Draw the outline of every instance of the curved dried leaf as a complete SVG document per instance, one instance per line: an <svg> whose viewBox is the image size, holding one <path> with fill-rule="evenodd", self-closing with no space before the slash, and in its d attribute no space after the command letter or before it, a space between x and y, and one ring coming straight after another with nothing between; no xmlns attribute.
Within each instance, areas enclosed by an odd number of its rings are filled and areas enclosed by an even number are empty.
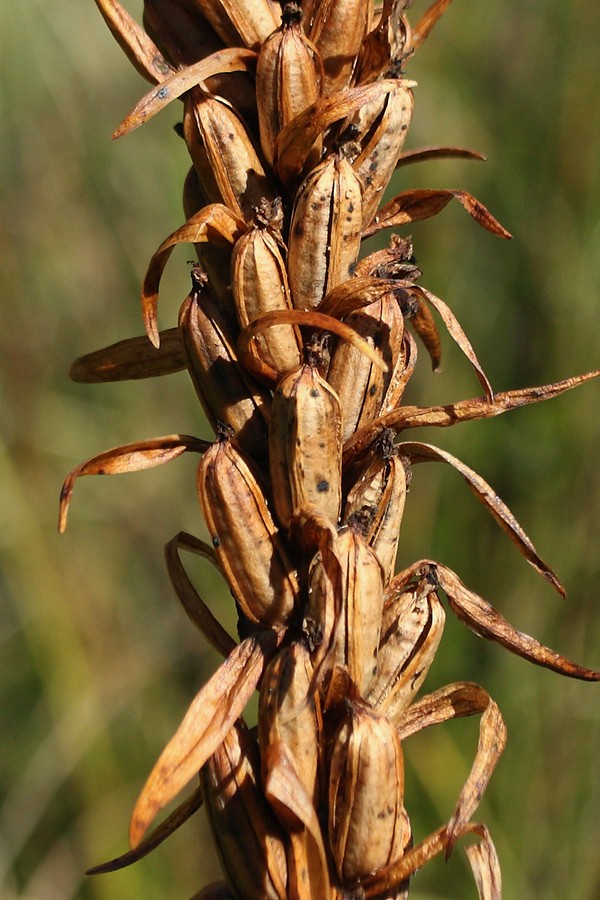
<svg viewBox="0 0 600 900"><path fill-rule="evenodd" d="M105 383L148 378L171 374L185 369L186 365L182 353L178 327L160 332L160 348L155 347L149 340L147 335L126 339L78 358L71 366L68 376L76 383Z"/></svg>
<svg viewBox="0 0 600 900"><path fill-rule="evenodd" d="M218 564L213 550L208 544L184 532L179 532L165 547L165 552L168 574L176 594L189 618L200 630L214 648L226 658L234 650L236 643L230 636L206 605L186 573L180 558L179 551L183 549L196 553L209 561L218 568Z"/></svg>
<svg viewBox="0 0 600 900"><path fill-rule="evenodd" d="M97 6L106 23L117 42L129 60L141 76L151 83L158 83L168 77L173 70L171 66L164 58L156 46L143 29L124 8L117 0L95 0Z"/></svg>
<svg viewBox="0 0 600 900"><path fill-rule="evenodd" d="M130 825L130 845L136 849L158 812L178 794L197 774L206 761L218 747L241 713L257 685L267 660L278 640L274 632L266 632L254 637L247 638L240 643L195 697L175 734L161 754L136 803Z"/></svg>
<svg viewBox="0 0 600 900"><path fill-rule="evenodd" d="M453 467L463 478L476 496L488 510L499 525L508 535L528 562L564 597L566 592L557 576L539 556L532 543L504 502L499 498L487 482L473 470L449 453L431 445L419 442L404 442L398 445L399 452L410 460L411 464L433 461L444 462Z"/></svg>
<svg viewBox="0 0 600 900"><path fill-rule="evenodd" d="M391 292L396 291L400 293L413 288L412 282L389 278L381 278L370 275L364 275L351 278L335 286L323 299L317 308L318 312L338 318L342 318L382 298Z"/></svg>
<svg viewBox="0 0 600 900"><path fill-rule="evenodd" d="M496 393L492 399L479 397L441 406L424 407L414 406L406 406L395 409L378 418L356 433L346 443L344 450L344 467L351 459L362 456L388 427L398 433L406 429L424 426L447 427L462 422L493 417L505 412L555 397L582 384L600 375L600 369L579 376L575 376L547 385Z"/></svg>
<svg viewBox="0 0 600 900"><path fill-rule="evenodd" d="M202 453L211 446L210 442L186 435L169 435L169 436L140 441L107 450L77 466L68 474L63 484L60 495L59 532L64 532L67 522L67 516L75 482L78 477L89 475L111 475L127 473L155 467L175 459L186 451L190 451Z"/></svg>
<svg viewBox="0 0 600 900"><path fill-rule="evenodd" d="M169 104L190 89L201 84L214 75L233 72L252 72L256 66L257 55L253 50L235 47L220 49L194 64L175 72L163 81L154 89L146 94L117 128L112 135L113 139L117 139L141 126Z"/></svg>
<svg viewBox="0 0 600 900"><path fill-rule="evenodd" d="M427 146L414 150L404 151L399 155L396 168L408 164L436 159L449 158L463 158L483 161L487 160L485 154L467 148L451 146Z"/></svg>
<svg viewBox="0 0 600 900"><path fill-rule="evenodd" d="M453 719L482 713L477 752L469 775L461 791L448 827L450 834L458 836L477 808L506 743L506 727L496 703L484 689L472 682L459 682L444 687L417 701L405 711L396 728L401 740L429 726ZM452 848L453 840L451 839L446 851L448 855Z"/></svg>
<svg viewBox="0 0 600 900"><path fill-rule="evenodd" d="M417 22L412 31L411 47L415 49L421 46L430 33L437 22L450 4L451 0L435 0Z"/></svg>
<svg viewBox="0 0 600 900"><path fill-rule="evenodd" d="M220 247L230 248L247 228L242 220L222 204L210 204L193 215L179 228L163 241L152 257L143 282L141 297L143 316L147 334L154 346L158 347L160 343L157 321L158 292L161 278L167 262L175 246L181 243L210 243Z"/></svg>
<svg viewBox="0 0 600 900"><path fill-rule="evenodd" d="M402 225L432 217L438 213L453 199L457 199L479 225L496 236L509 239L513 236L496 220L482 203L466 191L456 190L412 189L401 193L386 204L376 215L368 227L363 230L363 237L369 237L383 229Z"/></svg>
<svg viewBox="0 0 600 900"><path fill-rule="evenodd" d="M350 343L363 353L380 369L385 373L389 368L380 353L364 339L351 327L330 316L311 310L284 309L286 310L274 310L259 317L243 329L239 335L237 345L239 357L247 368L256 375L276 383L280 377L279 373L258 357L253 351L254 337L266 328L282 324L295 324L301 326L309 326L324 331L333 333Z"/></svg>
<svg viewBox="0 0 600 900"><path fill-rule="evenodd" d="M203 805L202 788L198 788L184 801L155 829L139 844L135 850L131 850L111 860L88 869L85 875L92 875L101 874L122 869L140 860L150 853L172 834L194 814Z"/></svg>
<svg viewBox="0 0 600 900"><path fill-rule="evenodd" d="M483 824L475 827L474 831L482 838L478 843L467 846L465 852L468 858L477 888L480 900L501 900L502 892L501 874L499 861L496 850L487 829Z"/></svg>
<svg viewBox="0 0 600 900"><path fill-rule="evenodd" d="M568 677L589 681L600 681L600 672L577 665L561 655L543 645L535 639L517 630L485 600L466 587L453 571L439 563L426 563L446 594L450 605L457 617L479 636L496 642L533 663L550 669Z"/></svg>
<svg viewBox="0 0 600 900"><path fill-rule="evenodd" d="M311 149L316 140L329 126L351 114L363 106L397 89L397 80L381 80L368 85L342 91L317 101L297 116L282 129L275 142L275 166L280 178L285 184L289 184L300 177Z"/></svg>

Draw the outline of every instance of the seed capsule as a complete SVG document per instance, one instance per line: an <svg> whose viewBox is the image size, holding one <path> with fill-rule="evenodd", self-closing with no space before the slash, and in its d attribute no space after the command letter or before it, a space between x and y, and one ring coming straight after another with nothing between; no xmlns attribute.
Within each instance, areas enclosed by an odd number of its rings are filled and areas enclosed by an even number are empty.
<svg viewBox="0 0 600 900"><path fill-rule="evenodd" d="M344 886L352 887L363 877L387 865L401 857L410 839L410 824L403 805L404 783L403 755L400 740L393 725L385 718L362 704L353 703L348 709L335 738L331 757L329 781L329 840L337 871Z"/></svg>
<svg viewBox="0 0 600 900"><path fill-rule="evenodd" d="M233 324L223 312L220 302L215 299L207 288L206 277L198 266L192 269L192 290L181 307L179 318L179 329L182 351L195 388L208 419L216 430L217 423L221 421L233 429L241 446L258 459L264 455L267 439L266 417L270 403L269 393L255 383L239 364L235 350L235 333Z"/></svg>
<svg viewBox="0 0 600 900"><path fill-rule="evenodd" d="M253 208L260 205L262 198L274 200L274 191L269 182L256 150L243 123L233 108L225 100L211 95L198 87L191 90L186 98L183 125L183 134L203 191L211 202L221 202L233 212L248 221L252 219Z"/></svg>
<svg viewBox="0 0 600 900"><path fill-rule="evenodd" d="M197 481L199 500L220 566L232 593L244 615L254 623L268 626L285 623L293 612L299 591L297 576L290 562L281 536L271 516L258 476L249 460L227 439L215 443L204 455L199 465Z"/></svg>
<svg viewBox="0 0 600 900"><path fill-rule="evenodd" d="M371 687L367 698L370 705L396 724L419 690L429 670L440 642L445 622L445 611L432 585L423 581L416 585L410 585L388 598L383 611L381 637L377 662L377 676Z"/></svg>
<svg viewBox="0 0 600 900"><path fill-rule="evenodd" d="M265 0L178 0L185 8L199 12L207 20L226 46L244 46L257 49L279 25L280 21L274 5Z"/></svg>
<svg viewBox="0 0 600 900"><path fill-rule="evenodd" d="M333 154L311 172L301 186L296 197L290 230L288 258L288 273L294 306L299 309L315 308L332 288L348 278L356 261L360 247L362 218L362 184L349 162L338 154Z"/></svg>
<svg viewBox="0 0 600 900"><path fill-rule="evenodd" d="M307 16L309 24L309 35L322 57L324 70L323 95L327 96L348 86L362 41L368 30L371 16L372 4L363 0L314 0L308 3Z"/></svg>
<svg viewBox="0 0 600 900"><path fill-rule="evenodd" d="M301 27L301 9L294 2L284 5L282 25L264 42L259 55L256 74L256 88L261 146L267 162L273 167L275 141L282 128L296 116L319 98L322 73L322 65L317 50L305 35ZM317 141L309 160L315 164L320 155L321 141Z"/></svg>
<svg viewBox="0 0 600 900"><path fill-rule="evenodd" d="M355 116L353 122L363 136L361 152L352 164L364 184L363 204L363 223L365 227L371 222L392 176L412 119L414 100L410 85L415 83L398 80L393 90L364 107Z"/></svg>
<svg viewBox="0 0 600 900"><path fill-rule="evenodd" d="M258 719L258 734L259 744L265 760L267 747L272 744L281 743L285 745L288 757L294 765L295 771L309 798L316 802L319 743L321 726L317 698L310 693L313 670L308 651L301 643L294 643L280 651L267 668L262 679ZM264 773L264 782L268 773Z"/></svg>
<svg viewBox="0 0 600 900"><path fill-rule="evenodd" d="M283 527L289 528L293 513L303 507L312 507L336 525L339 518L341 503L341 414L338 396L319 373L315 364L307 363L281 380L274 394L269 427L269 460L275 512Z"/></svg>
<svg viewBox="0 0 600 900"><path fill-rule="evenodd" d="M365 696L374 678L377 664L377 649L379 644L384 592L382 567L374 552L369 546L362 532L366 527L360 514L355 514L350 520L348 525L339 531L337 548L342 574L342 597L341 610L335 633L335 659L346 667L361 696Z"/></svg>
<svg viewBox="0 0 600 900"><path fill-rule="evenodd" d="M384 372L363 354L347 342L338 340L332 352L327 379L339 396L343 415L342 437L344 442L357 430L379 415L385 395L393 373L392 367L401 353L404 323L402 314L393 293L388 293L381 298L346 317L344 321L378 350L389 367L388 372Z"/></svg>
<svg viewBox="0 0 600 900"><path fill-rule="evenodd" d="M232 287L239 322L242 328L258 317L273 310L291 309L292 305L285 264L280 249L281 238L278 230L272 222L273 208L281 210L281 203L272 206L265 204L257 214L252 228L235 243L232 259ZM302 341L299 329L293 325L280 325L265 330L255 337L255 344L259 357L277 373L284 374L297 369L302 363Z"/></svg>
<svg viewBox="0 0 600 900"><path fill-rule="evenodd" d="M395 451L390 437L385 432L374 460L370 458L348 494L342 519L346 523L352 515L365 507L373 511L366 537L382 566L384 573L384 583L387 584L394 572L400 531L408 485L407 471L402 460Z"/></svg>
<svg viewBox="0 0 600 900"><path fill-rule="evenodd" d="M223 743L201 770L200 778L205 804L225 873L236 893L248 900L287 900L287 888L286 841L283 833L261 791L257 747L244 725L239 721L228 734Z"/></svg>

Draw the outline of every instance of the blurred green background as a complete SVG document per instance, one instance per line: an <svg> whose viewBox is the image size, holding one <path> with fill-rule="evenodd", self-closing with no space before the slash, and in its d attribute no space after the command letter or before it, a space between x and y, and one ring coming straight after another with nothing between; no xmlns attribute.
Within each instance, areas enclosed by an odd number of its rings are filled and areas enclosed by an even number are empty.
<svg viewBox="0 0 600 900"><path fill-rule="evenodd" d="M0 896L42 900L188 897L219 872L201 813L149 858L123 872L86 880L84 868L124 851L129 812L147 774L193 696L218 661L179 609L165 575L162 546L180 529L203 534L194 488L195 459L184 458L151 472L77 483L67 534L56 533L58 489L67 470L105 448L145 437L178 432L209 436L185 373L154 381L93 387L73 385L65 377L73 357L141 331L138 290L148 259L162 238L182 222L179 194L188 163L184 147L171 131L179 112L172 106L149 125L114 145L109 134L146 88L112 40L91 0L0 4L1 345L1 609ZM458 315L497 391L553 381L600 365L600 6L582 0L487 3L457 0L407 70L417 80L416 115L407 146L459 143L488 153L488 162L440 161L404 168L396 186L465 188L480 198L515 236L508 244L479 229L457 204L412 230L424 285L445 299ZM560 399L486 422L409 435L447 448L477 470L495 487L567 586L570 599L563 603L521 558L460 480L448 467L418 466L409 497L400 554L403 566L424 555L445 562L519 627L581 663L599 667L600 383L591 383ZM477 680L496 697L507 721L510 742L480 809L500 852L506 900L595 900L600 894L600 686L569 682L478 639L449 617L444 642L425 686L431 689L453 680ZM417 840L448 818L477 746L477 721L445 725L407 741L407 804ZM444 375L430 374L424 354L405 401L430 404L477 395L480 390L467 363L445 337ZM476 897L460 848L449 862L432 862L414 879L415 900ZM160 310L161 326L170 327L187 289L189 248L180 250L167 270ZM189 567L228 626L233 628L232 603L208 566ZM427 4L415 1L413 22ZM127 5L138 16L142 2Z"/></svg>

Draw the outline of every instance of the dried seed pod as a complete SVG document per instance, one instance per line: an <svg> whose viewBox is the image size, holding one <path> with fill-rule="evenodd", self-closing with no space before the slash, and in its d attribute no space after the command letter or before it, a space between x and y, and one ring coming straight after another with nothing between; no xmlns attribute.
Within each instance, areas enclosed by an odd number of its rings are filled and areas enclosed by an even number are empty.
<svg viewBox="0 0 600 900"><path fill-rule="evenodd" d="M265 204L257 214L252 228L235 243L232 258L232 287L239 322L242 328L258 317L273 310L291 309L292 305L285 264L280 249L281 236L273 220L273 213L281 210L281 205L279 201L272 205ZM287 323L267 329L255 337L255 346L260 359L280 375L298 369L302 362L302 340L299 327Z"/></svg>
<svg viewBox="0 0 600 900"><path fill-rule="evenodd" d="M244 46L257 49L279 25L280 21L274 6L266 0L177 0L180 4L192 11L200 12L227 46Z"/></svg>
<svg viewBox="0 0 600 900"><path fill-rule="evenodd" d="M269 182L260 159L244 124L232 106L223 99L210 95L198 87L191 90L186 98L183 125L183 133L203 190L210 202L221 202L233 212L251 222L254 207L259 206L263 198L273 200L276 194Z"/></svg>
<svg viewBox="0 0 600 900"><path fill-rule="evenodd" d="M269 626L285 623L294 610L299 591L297 575L289 560L282 538L271 516L258 476L249 459L228 440L222 440L215 443L204 455L199 465L197 481L199 500L220 567L243 614L254 623Z"/></svg>
<svg viewBox="0 0 600 900"><path fill-rule="evenodd" d="M283 9L282 25L264 42L259 55L256 74L256 95L258 99L258 114L261 146L267 162L273 167L275 141L282 128L296 116L319 98L322 75L322 66L318 52L305 35L300 23L302 15L299 5L287 2ZM313 148L309 162L316 162L320 157L321 140Z"/></svg>
<svg viewBox="0 0 600 900"><path fill-rule="evenodd" d="M193 244L197 258L206 271L211 288L225 308L232 308L231 273L230 275L232 253L231 248L204 241ZM184 184L183 195L183 207L186 219L190 219L208 204L208 200L200 184L196 170L193 165L188 171Z"/></svg>
<svg viewBox="0 0 600 900"><path fill-rule="evenodd" d="M223 312L220 304L207 288L206 277L196 265L192 270L192 290L181 307L179 318L179 329L182 351L195 388L208 419L216 430L217 422L222 422L232 428L240 445L258 459L264 455L267 439L266 417L270 403L270 394L254 382L251 376L239 365L235 349L235 333L233 324Z"/></svg>
<svg viewBox="0 0 600 900"><path fill-rule="evenodd" d="M290 230L288 256L288 273L294 306L299 309L315 308L330 290L350 276L360 248L362 217L362 184L348 161L336 153L331 155L312 171L300 187L295 202Z"/></svg>
<svg viewBox="0 0 600 900"><path fill-rule="evenodd" d="M353 123L363 136L361 152L353 162L353 166L359 175L364 186L363 201L363 223L365 227L371 222L374 216L393 173L412 119L414 100L410 86L416 83L398 80L394 89L361 109L353 119Z"/></svg>
<svg viewBox="0 0 600 900"><path fill-rule="evenodd" d="M301 643L295 643L282 649L270 663L264 673L261 685L258 719L258 738L264 766L266 757L266 750L270 744L283 743L299 779L312 803L316 802L319 747L321 725L317 695L311 694L313 670L308 650ZM263 780L266 784L268 772L264 772Z"/></svg>
<svg viewBox="0 0 600 900"><path fill-rule="evenodd" d="M377 674L366 698L372 707L388 717L392 723L397 724L402 714L412 702L426 677L440 642L445 622L445 612L432 584L425 579L416 584L408 585L386 598L382 619L381 637L377 661Z"/></svg>
<svg viewBox="0 0 600 900"><path fill-rule="evenodd" d="M355 432L380 414L383 401L393 373L392 366L401 354L404 325L403 316L394 294L389 292L381 298L346 317L344 321L378 350L389 367L386 373L377 367L362 353L345 341L338 340L332 351L327 379L339 396L343 415L342 435L344 442Z"/></svg>
<svg viewBox="0 0 600 900"><path fill-rule="evenodd" d="M327 96L348 87L362 41L369 28L372 11L372 3L361 0L313 0L308 5L306 14L309 25L309 36L321 54L324 69L323 94Z"/></svg>
<svg viewBox="0 0 600 900"><path fill-rule="evenodd" d="M393 445L393 432L384 432L382 439L375 445L376 457L368 460L347 496L342 520L345 524L352 515L365 507L374 511L366 536L382 566L384 573L384 585L388 582L394 573L399 537L409 479L403 460L397 453Z"/></svg>
<svg viewBox="0 0 600 900"><path fill-rule="evenodd" d="M384 867L401 857L410 839L410 824L403 805L404 783L404 769L401 742L394 727L387 719L360 703L349 704L334 741L330 764L329 787L329 833L330 845L338 874L345 886L352 887L363 877Z"/></svg>
<svg viewBox="0 0 600 900"><path fill-rule="evenodd" d="M377 660L377 649L379 645L384 596L383 571L375 552L370 548L364 535L368 527L368 516L357 512L350 519L348 525L343 527L338 534L337 553L341 569L342 593L341 610L335 628L335 659L347 668L351 677L362 697L367 694L376 672Z"/></svg>
<svg viewBox="0 0 600 900"><path fill-rule="evenodd" d="M221 745L201 770L200 779L206 808L224 870L236 894L250 900L287 900L286 838L260 789L257 745L239 719Z"/></svg>
<svg viewBox="0 0 600 900"><path fill-rule="evenodd" d="M335 392L318 372L316 364L309 362L283 378L278 385L273 398L269 428L269 461L275 513L283 527L289 528L294 512L302 507L312 507L336 525L339 518L341 503L341 416L339 400Z"/></svg>

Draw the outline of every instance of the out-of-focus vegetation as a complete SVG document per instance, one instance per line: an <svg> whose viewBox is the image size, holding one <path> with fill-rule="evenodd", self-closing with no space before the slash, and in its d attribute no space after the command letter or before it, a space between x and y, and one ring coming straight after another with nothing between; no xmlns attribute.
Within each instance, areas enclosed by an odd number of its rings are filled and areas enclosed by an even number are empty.
<svg viewBox="0 0 600 900"><path fill-rule="evenodd" d="M174 105L138 132L112 145L109 133L147 88L115 45L91 0L34 1L0 5L1 349L1 613L0 894L41 900L187 897L219 871L201 813L148 859L121 873L86 879L83 869L124 850L131 805L158 753L217 660L177 606L165 573L161 546L180 529L203 533L194 488L195 460L185 458L148 473L78 482L66 536L56 534L57 497L63 476L78 462L120 442L176 432L210 436L184 373L153 381L94 387L72 385L65 376L73 357L141 331L138 287L151 252L182 220L179 198L187 163L185 148L172 131L179 112ZM477 195L515 236L506 244L479 230L458 205L412 229L424 284L447 301L459 316L497 390L547 382L597 367L600 362L600 7L583 0L535 0L526 4L457 0L408 69L419 84L409 145L463 144L488 153L488 162L431 162L403 169L395 186L462 187ZM445 562L519 627L582 663L600 667L600 573L599 382L547 404L447 431L413 433L454 452L493 484L566 584L570 598L564 603L536 576L451 470L432 466L417 467L409 498L400 555L402 565L424 555ZM600 895L600 761L600 686L570 682L524 663L450 621L426 688L461 679L480 681L500 703L509 727L509 744L481 808L501 856L506 900L593 900ZM449 816L476 747L477 723L460 721L407 741L407 802L417 840ZM445 338L444 375L432 375L424 358L406 401L437 404L478 394L479 387L467 365ZM415 900L476 896L459 849L451 860L430 863L414 880ZM176 252L166 278L159 314L163 328L173 325L188 282L185 250ZM195 575L206 596L233 629L232 603L210 568L197 566ZM414 16L427 5L415 0Z"/></svg>

